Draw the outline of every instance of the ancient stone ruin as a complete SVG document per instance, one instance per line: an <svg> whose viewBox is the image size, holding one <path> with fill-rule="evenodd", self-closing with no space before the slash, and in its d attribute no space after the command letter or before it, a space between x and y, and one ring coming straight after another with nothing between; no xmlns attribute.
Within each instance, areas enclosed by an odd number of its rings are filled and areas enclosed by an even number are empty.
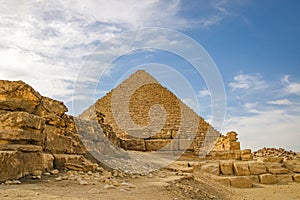
<svg viewBox="0 0 300 200"><path fill-rule="evenodd" d="M81 114L78 118L68 115L66 106L61 102L42 96L31 87L22 81L0 81L0 182L18 179L28 175L38 179L45 173L56 173L55 170L67 170L88 172L103 171L100 166L107 167L98 162L91 152L95 151L104 159L108 159L113 155L120 153L116 148L122 149L122 155L113 160L115 169L126 173L126 167L122 162L131 159L129 152L136 152L132 155L142 155L148 152L171 152L182 156L177 160L164 168L176 172L179 177L188 174L202 174L222 184L237 187L251 187L256 183L266 184L296 182L300 182L300 154L282 149L265 148L253 153L249 149L241 150L236 132L232 132L222 135L167 89L162 86L150 75L144 71L139 70ZM135 163L130 162L132 168L140 165L143 170L148 162L133 158ZM205 152L204 156L199 157L199 153ZM150 171L151 165L149 165L146 174ZM111 180L111 173L107 178ZM93 149L96 143L97 149Z"/></svg>
<svg viewBox="0 0 300 200"><path fill-rule="evenodd" d="M166 88L160 85L153 77L143 70L139 70L99 100L92 106L81 114L79 118L87 120L97 120L101 126L106 136L116 145L126 150L145 151L183 151L187 150L197 155L202 149L205 138L212 143L222 135L191 109ZM155 108L158 104L160 108Z"/></svg>
<svg viewBox="0 0 300 200"><path fill-rule="evenodd" d="M75 128L74 118L64 113L68 110L63 103L41 95L28 85L21 81L14 82L1 80L0 83L0 171L0 181L2 181L20 178L28 174L36 173L40 174L54 169L77 168L83 170L93 170L96 166L85 158L86 151Z"/></svg>

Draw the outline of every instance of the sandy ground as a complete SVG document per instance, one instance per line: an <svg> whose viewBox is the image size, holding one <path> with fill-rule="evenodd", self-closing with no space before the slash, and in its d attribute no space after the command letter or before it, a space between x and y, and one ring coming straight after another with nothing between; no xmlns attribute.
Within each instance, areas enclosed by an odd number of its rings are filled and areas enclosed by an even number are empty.
<svg viewBox="0 0 300 200"><path fill-rule="evenodd" d="M249 189L240 189L221 186L204 178L198 182L186 176L178 176L171 172L165 171L163 177L157 174L152 177L142 176L118 179L119 186L111 188L107 188L107 184L101 182L91 183L87 185L81 185L77 182L73 180L69 180L55 181L55 177L52 176L44 177L40 180L22 180L22 184L16 185L0 185L0 200L29 199L35 200L40 199L61 199L65 200L74 199L96 199L115 200L119 199L130 200L138 200L142 199L147 200L161 199L168 200L193 199L221 199L244 200L266 200L270 199L275 200L292 200L300 199L300 183L295 183L280 185L257 185L253 188Z"/></svg>

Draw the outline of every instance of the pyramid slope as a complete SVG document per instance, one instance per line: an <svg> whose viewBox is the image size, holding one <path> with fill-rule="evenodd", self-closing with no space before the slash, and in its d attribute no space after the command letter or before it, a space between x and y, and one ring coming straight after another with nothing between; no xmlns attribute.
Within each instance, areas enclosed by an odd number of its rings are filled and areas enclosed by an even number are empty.
<svg viewBox="0 0 300 200"><path fill-rule="evenodd" d="M159 84L159 82L144 70L139 70L115 88L100 99L92 106L81 114L79 117L83 119L94 120L96 119L100 124L108 138L116 145L129 150L139 150L144 151L161 149L172 140L179 141L172 144L171 150L182 150L187 149L198 154L208 132L210 130L210 135L214 136L212 140L221 135L218 131L214 130L205 120L198 115L171 92L166 88Z"/></svg>

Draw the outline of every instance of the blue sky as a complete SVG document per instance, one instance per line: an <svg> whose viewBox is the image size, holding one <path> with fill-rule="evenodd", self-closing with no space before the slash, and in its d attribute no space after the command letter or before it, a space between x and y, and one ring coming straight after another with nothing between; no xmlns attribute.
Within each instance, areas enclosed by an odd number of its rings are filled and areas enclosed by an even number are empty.
<svg viewBox="0 0 300 200"><path fill-rule="evenodd" d="M71 108L75 85L84 85L89 82L95 83L100 79L94 75L105 71L102 84L98 84L98 90L74 98L91 99L86 102L92 102L109 90L136 69L144 68L196 111L196 100L199 104L199 114L210 122L211 116L211 94L203 78L194 70L192 65L179 56L163 50L142 50L122 55L112 63L110 70L106 71L101 59L94 60L89 56L106 41L111 41L122 32L145 27L159 27L175 30L193 39L205 49L215 63L223 80L226 96L226 116L222 132L233 130L237 131L243 148L257 149L266 146L282 147L299 151L300 121L300 2L296 0L279 1L253 0L181 0L123 1L119 0L111 1L49 1L45 2L33 1L1 1L0 10L0 79L23 80L31 85L42 94L65 102L71 113L78 114L83 108ZM79 82L78 75L87 64L98 73L92 71ZM171 42L170 38L161 36L156 33L152 39L155 42ZM101 53L112 54L115 49L110 48ZM184 87L178 87L178 79L184 82ZM118 47L126 49L128 42ZM84 96L93 93L93 98Z"/></svg>

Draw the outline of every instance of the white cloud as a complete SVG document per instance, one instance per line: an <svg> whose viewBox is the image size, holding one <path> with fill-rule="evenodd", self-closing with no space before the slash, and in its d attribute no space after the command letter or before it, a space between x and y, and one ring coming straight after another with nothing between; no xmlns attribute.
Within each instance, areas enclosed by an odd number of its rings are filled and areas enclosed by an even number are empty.
<svg viewBox="0 0 300 200"><path fill-rule="evenodd" d="M270 101L266 102L269 104L278 105L288 105L292 103L292 102L287 99L287 98L283 99L282 99Z"/></svg>
<svg viewBox="0 0 300 200"><path fill-rule="evenodd" d="M199 93L200 98L201 97L210 96L211 95L209 91L210 90L203 89L205 90L200 90Z"/></svg>
<svg viewBox="0 0 300 200"><path fill-rule="evenodd" d="M265 81L263 80L261 75L259 74L252 75L248 74L239 74L233 78L234 80L234 81L229 83L230 88L233 90L243 89L247 89L256 90L263 89L267 88L267 85Z"/></svg>
<svg viewBox="0 0 300 200"><path fill-rule="evenodd" d="M291 82L289 79L290 76L288 75L286 75L281 79L282 81L285 85L284 92L288 94L295 94L300 96L300 82Z"/></svg>
<svg viewBox="0 0 300 200"><path fill-rule="evenodd" d="M298 130L300 129L300 123L299 125L300 118L299 114L288 114L285 110L275 109L271 109L273 110L262 111L254 115L248 116L229 116L225 123L224 131L227 132L231 130L235 130L239 134L239 138L242 146L242 148L249 148L255 150L264 147L282 147L287 149L291 149L295 151L300 151L299 140L300 134Z"/></svg>

